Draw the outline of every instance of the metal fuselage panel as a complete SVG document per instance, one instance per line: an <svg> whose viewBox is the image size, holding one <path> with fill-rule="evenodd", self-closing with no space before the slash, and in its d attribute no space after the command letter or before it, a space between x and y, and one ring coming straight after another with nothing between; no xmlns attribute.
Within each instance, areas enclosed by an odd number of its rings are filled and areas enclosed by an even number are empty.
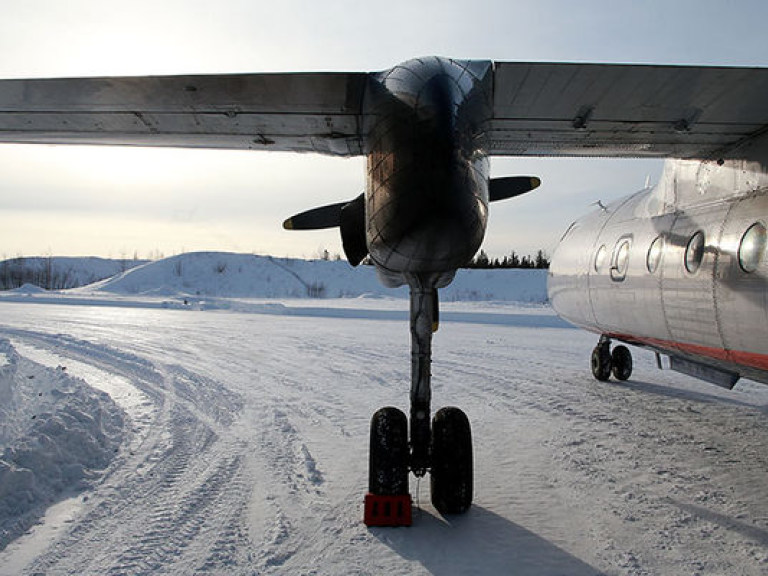
<svg viewBox="0 0 768 576"><path fill-rule="evenodd" d="M489 164L487 159L484 123L491 117L492 63L487 61L457 61L438 58L426 58L407 62L387 71L371 76L366 92L364 106L367 140L366 239L371 257L385 283L393 286L410 282L411 277L430 278L429 282L439 287L450 282L456 269L468 262L479 248L484 235L487 221Z"/></svg>
<svg viewBox="0 0 768 576"><path fill-rule="evenodd" d="M548 286L552 306L562 317L586 329L741 374L768 383L768 261L763 253L754 270L746 271L738 257L745 233L756 223L768 226L768 180L761 165L748 157L720 162L669 160L659 186L643 191L576 221L563 237L553 257ZM703 249L697 259L694 236L703 235ZM757 143L750 152L761 155L766 143ZM622 245L628 245L627 258L622 260Z"/></svg>

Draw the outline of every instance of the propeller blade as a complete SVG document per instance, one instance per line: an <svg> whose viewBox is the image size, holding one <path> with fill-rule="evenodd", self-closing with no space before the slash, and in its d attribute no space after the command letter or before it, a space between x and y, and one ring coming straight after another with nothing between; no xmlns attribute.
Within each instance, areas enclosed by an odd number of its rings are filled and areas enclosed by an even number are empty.
<svg viewBox="0 0 768 576"><path fill-rule="evenodd" d="M343 249L351 265L356 266L362 262L368 253L366 241L365 220L365 197L364 192L351 201L328 205L312 209L293 216L284 221L283 226L285 230L312 230L339 227L341 233Z"/></svg>
<svg viewBox="0 0 768 576"><path fill-rule="evenodd" d="M287 230L310 230L331 228L340 226L341 218L341 210L348 202L336 203L312 209L295 215L285 220L282 227Z"/></svg>
<svg viewBox="0 0 768 576"><path fill-rule="evenodd" d="M489 181L489 199L491 202L505 199L520 195L530 191L540 186L541 181L538 177L532 176L515 176L511 177L494 178Z"/></svg>
<svg viewBox="0 0 768 576"><path fill-rule="evenodd" d="M359 196L345 205L341 211L340 220L340 228L343 248L349 262L352 266L356 266L361 263L368 253L368 249L366 241L365 220L365 199L364 194L360 194Z"/></svg>

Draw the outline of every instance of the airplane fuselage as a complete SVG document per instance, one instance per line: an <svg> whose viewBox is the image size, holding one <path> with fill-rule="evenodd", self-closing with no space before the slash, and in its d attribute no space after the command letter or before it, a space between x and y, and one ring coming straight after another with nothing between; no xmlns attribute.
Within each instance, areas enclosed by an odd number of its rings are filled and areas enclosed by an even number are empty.
<svg viewBox="0 0 768 576"><path fill-rule="evenodd" d="M740 375L768 383L768 264L765 257L768 220L768 174L765 167L768 156L768 137L763 136L733 154L739 159L718 158L710 161L668 160L659 185L637 193L574 222L563 237L553 257L549 280L549 296L556 311L570 322L610 338L649 347L669 355L673 366L704 377L730 387Z"/></svg>

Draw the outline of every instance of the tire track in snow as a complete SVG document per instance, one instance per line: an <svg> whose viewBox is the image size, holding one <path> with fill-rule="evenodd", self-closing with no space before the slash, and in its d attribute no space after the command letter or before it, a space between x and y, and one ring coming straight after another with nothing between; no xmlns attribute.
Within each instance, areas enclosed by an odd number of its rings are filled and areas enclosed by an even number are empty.
<svg viewBox="0 0 768 576"><path fill-rule="evenodd" d="M133 541L117 559L108 573L113 575L143 573L159 571L179 560L188 546L195 546L196 552L200 550L200 540L204 541L210 533L215 534L219 532L219 526L211 527L211 518L217 515L219 509L227 509L222 504L225 489L238 486L230 482L242 466L242 456L232 456L221 461L204 478L201 483L191 488L185 484L181 476L170 478L161 494L157 495L154 510L150 516L143 534L134 536ZM226 497L242 496L242 490L235 489Z"/></svg>
<svg viewBox="0 0 768 576"><path fill-rule="evenodd" d="M156 403L155 418L141 444L123 457L122 463L84 505L84 511L67 533L33 563L29 573L79 573L130 574L163 571L173 564L189 565L189 572L225 567L229 572L241 562L248 549L244 512L251 486L242 472L247 446L233 438L223 438L243 407L241 397L218 383L177 366L157 366L141 358L106 347L67 337L54 337L27 332L21 336L37 345L53 348L56 354L97 365L102 369L126 376Z"/></svg>
<svg viewBox="0 0 768 576"><path fill-rule="evenodd" d="M263 429L259 445L259 449L270 473L269 489L266 498L270 515L256 563L265 570L283 567L303 545L304 535L308 533L305 520L290 517L291 512L283 507L282 502L290 501L304 510L313 509L320 513L328 506L324 486L324 476L303 437L289 415L295 412L286 403L284 398L272 398L272 404L262 410L262 419L270 424ZM299 523L305 524L300 531L294 528Z"/></svg>
<svg viewBox="0 0 768 576"><path fill-rule="evenodd" d="M137 455L141 460L136 467L128 467L116 478L93 496L94 506L56 546L49 554L43 556L33 568L41 571L54 570L69 573L94 571L105 572L120 559L114 557L122 547L140 537L155 520L158 508L180 496L179 484L183 482L185 473L197 473L194 467L199 448L211 444L214 434L181 407L169 406L160 417L141 453ZM115 542L114 546L103 546L104 541Z"/></svg>

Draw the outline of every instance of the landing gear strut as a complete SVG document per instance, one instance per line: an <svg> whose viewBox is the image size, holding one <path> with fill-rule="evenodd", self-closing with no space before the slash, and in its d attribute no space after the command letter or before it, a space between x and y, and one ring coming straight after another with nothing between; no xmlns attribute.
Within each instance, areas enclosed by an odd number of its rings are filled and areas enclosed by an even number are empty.
<svg viewBox="0 0 768 576"><path fill-rule="evenodd" d="M617 380L623 381L626 380L631 376L633 367L632 357L628 348L622 345L616 346L611 353L610 346L611 342L609 338L603 335L600 339L597 345L593 350L591 356L591 367L593 375L597 380L607 381L612 373Z"/></svg>
<svg viewBox="0 0 768 576"><path fill-rule="evenodd" d="M364 522L369 526L406 526L411 524L411 499L408 490L408 470L420 478L430 471L433 506L442 514L465 513L471 505L473 494L473 465L471 431L468 419L462 411L454 407L440 409L430 423L431 397L431 341L438 322L438 299L437 290L429 278L417 277L410 281L411 374L410 411L410 438L406 433L406 415L396 408L382 408L372 418L369 469L369 492L366 496Z"/></svg>

